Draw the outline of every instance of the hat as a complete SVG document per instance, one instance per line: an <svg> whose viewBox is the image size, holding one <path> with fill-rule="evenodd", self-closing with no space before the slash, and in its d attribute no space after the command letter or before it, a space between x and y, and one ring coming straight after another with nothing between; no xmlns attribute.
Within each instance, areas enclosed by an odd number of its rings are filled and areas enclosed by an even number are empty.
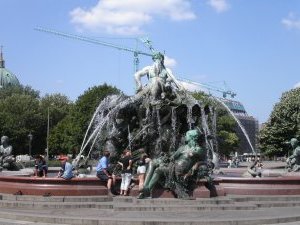
<svg viewBox="0 0 300 225"><path fill-rule="evenodd" d="M68 158L69 157L62 155L60 156L59 156L58 160L62 161L66 160L67 162Z"/></svg>

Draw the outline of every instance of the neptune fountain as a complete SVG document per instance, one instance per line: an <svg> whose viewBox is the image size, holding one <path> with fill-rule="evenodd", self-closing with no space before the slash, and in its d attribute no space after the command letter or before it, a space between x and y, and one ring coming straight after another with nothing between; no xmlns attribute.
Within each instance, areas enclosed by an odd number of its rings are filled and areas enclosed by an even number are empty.
<svg viewBox="0 0 300 225"><path fill-rule="evenodd" d="M151 196L154 188L158 182L164 188L170 190L179 198L201 197L220 196L228 194L300 194L297 177L253 178L215 176L211 178L212 167L211 162L215 165L215 169L218 169L218 151L216 137L216 117L215 108L207 105L203 102L194 98L173 75L171 70L164 66L164 55L158 52L153 54L153 65L145 67L134 74L136 85L136 94L132 96L127 96L123 94L107 96L95 110L83 139L82 145L79 153L72 163L74 167L81 168L88 164L88 157L92 151L108 149L117 159L124 149L131 149L134 157L138 157L138 149L143 148L152 160L147 171L144 187L139 193L132 194L144 198ZM105 195L107 191L104 185L95 177L79 177L68 181L55 178L36 179L29 177L0 177L0 193L17 193L39 195L49 194L56 195ZM291 170L297 171L299 146L294 143L294 154L288 160ZM226 105L219 98L211 98L227 109L240 126L254 152L255 152L244 129L237 119ZM143 77L148 77L148 83L144 86L141 81ZM254 164L250 170L255 176L259 177L254 168Z"/></svg>
<svg viewBox="0 0 300 225"><path fill-rule="evenodd" d="M136 72L134 76L136 83L136 94L130 97L123 95L117 95L109 96L101 102L94 114L87 131L79 154L73 162L73 166L77 167L82 153L88 149L89 154L94 149L103 149L103 145L107 149L114 155L119 156L124 149L129 148L134 152L142 147L153 160L154 164L168 158L165 162L164 170L168 169L172 163L172 157L176 163L176 154L181 151L186 152L180 159L182 165L186 167L180 176L185 177L189 174L197 177L197 169L200 168L199 162L206 166L207 156L213 155L205 149L210 149L207 145L213 146L210 129L209 128L208 116L210 109L201 102L192 97L176 79L170 69L164 67L164 55L158 52L153 55L153 65L145 67L141 70ZM178 192L179 182L171 188L180 197L187 197L187 190ZM144 76L148 76L149 80L147 85L143 86L140 79ZM153 173L156 174L153 169L148 180L152 178ZM151 181L151 185L155 182Z"/></svg>

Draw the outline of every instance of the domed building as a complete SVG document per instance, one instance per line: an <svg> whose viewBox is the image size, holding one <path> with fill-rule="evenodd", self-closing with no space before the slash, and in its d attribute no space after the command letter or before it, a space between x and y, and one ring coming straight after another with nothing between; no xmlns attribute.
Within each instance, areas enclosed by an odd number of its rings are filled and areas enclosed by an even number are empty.
<svg viewBox="0 0 300 225"><path fill-rule="evenodd" d="M14 85L20 85L19 81L15 75L5 68L5 61L3 57L2 48L1 46L0 59L0 88L6 87Z"/></svg>

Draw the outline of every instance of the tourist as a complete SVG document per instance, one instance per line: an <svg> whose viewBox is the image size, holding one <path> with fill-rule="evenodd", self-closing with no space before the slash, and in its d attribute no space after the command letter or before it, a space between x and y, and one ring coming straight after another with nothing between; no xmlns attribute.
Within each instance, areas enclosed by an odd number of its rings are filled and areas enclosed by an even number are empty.
<svg viewBox="0 0 300 225"><path fill-rule="evenodd" d="M96 168L97 177L102 181L108 182L107 183L107 188L109 197L110 196L114 196L114 194L112 190L112 183L113 179L112 175L109 171L109 162L110 152L106 150L104 150L103 155L100 159Z"/></svg>
<svg viewBox="0 0 300 225"><path fill-rule="evenodd" d="M37 177L45 177L47 176L48 168L45 160L43 156L39 155L38 154L35 158L35 169L34 176Z"/></svg>
<svg viewBox="0 0 300 225"><path fill-rule="evenodd" d="M127 149L124 152L123 157L119 160L118 164L122 166L122 170L121 175L122 178L120 190L120 195L122 195L127 196L129 187L132 177L132 166L131 151Z"/></svg>
<svg viewBox="0 0 300 225"><path fill-rule="evenodd" d="M261 160L258 158L258 162L257 165L258 169L262 169L263 168L263 164Z"/></svg>
<svg viewBox="0 0 300 225"><path fill-rule="evenodd" d="M59 161L60 159L61 164L61 168L59 172L57 177L60 177L66 180L69 180L73 178L74 176L73 172L73 168L72 164L68 162L68 157L66 156L61 155L58 159Z"/></svg>
<svg viewBox="0 0 300 225"><path fill-rule="evenodd" d="M232 168L233 166L233 162L231 158L229 158L228 163L228 168Z"/></svg>
<svg viewBox="0 0 300 225"><path fill-rule="evenodd" d="M139 159L136 163L138 167L137 166L137 171L139 183L139 191L143 189L144 181L145 180L146 168L147 163L150 161L150 157L149 159L148 156L144 151L144 149L141 149L140 152L141 154Z"/></svg>
<svg viewBox="0 0 300 225"><path fill-rule="evenodd" d="M253 177L260 177L262 176L262 172L261 169L258 168L258 164L259 162L257 158L249 165L247 170L249 174Z"/></svg>

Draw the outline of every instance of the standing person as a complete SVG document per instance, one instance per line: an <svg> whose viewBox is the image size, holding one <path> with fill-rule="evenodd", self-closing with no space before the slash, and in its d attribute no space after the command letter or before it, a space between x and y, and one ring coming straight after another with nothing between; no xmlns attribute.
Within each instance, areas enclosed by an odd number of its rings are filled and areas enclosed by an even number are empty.
<svg viewBox="0 0 300 225"><path fill-rule="evenodd" d="M146 169L146 165L149 160L148 155L144 152L142 150L141 154L142 153L138 161L137 162L137 171L139 182L139 191L143 189L143 187L145 179Z"/></svg>
<svg viewBox="0 0 300 225"><path fill-rule="evenodd" d="M64 179L69 180L73 178L74 176L73 172L73 168L72 164L68 162L68 157L66 156L61 156L57 159L60 160L61 164L61 168L59 172L57 177L60 177Z"/></svg>
<svg viewBox="0 0 300 225"><path fill-rule="evenodd" d="M109 162L110 152L106 150L104 150L103 155L100 159L96 168L97 176L101 181L106 181L107 183L107 188L109 197L110 196L114 196L113 192L112 191L112 184L113 178L111 174L108 170L109 166Z"/></svg>
<svg viewBox="0 0 300 225"><path fill-rule="evenodd" d="M48 168L45 160L41 155L37 155L35 159L35 174L34 172L35 177L45 177L47 176Z"/></svg>
<svg viewBox="0 0 300 225"><path fill-rule="evenodd" d="M122 166L122 170L121 175L122 179L121 184L121 190L120 195L128 196L128 190L132 177L132 166L131 151L127 149L124 152L124 157L123 157L119 160L118 164Z"/></svg>

